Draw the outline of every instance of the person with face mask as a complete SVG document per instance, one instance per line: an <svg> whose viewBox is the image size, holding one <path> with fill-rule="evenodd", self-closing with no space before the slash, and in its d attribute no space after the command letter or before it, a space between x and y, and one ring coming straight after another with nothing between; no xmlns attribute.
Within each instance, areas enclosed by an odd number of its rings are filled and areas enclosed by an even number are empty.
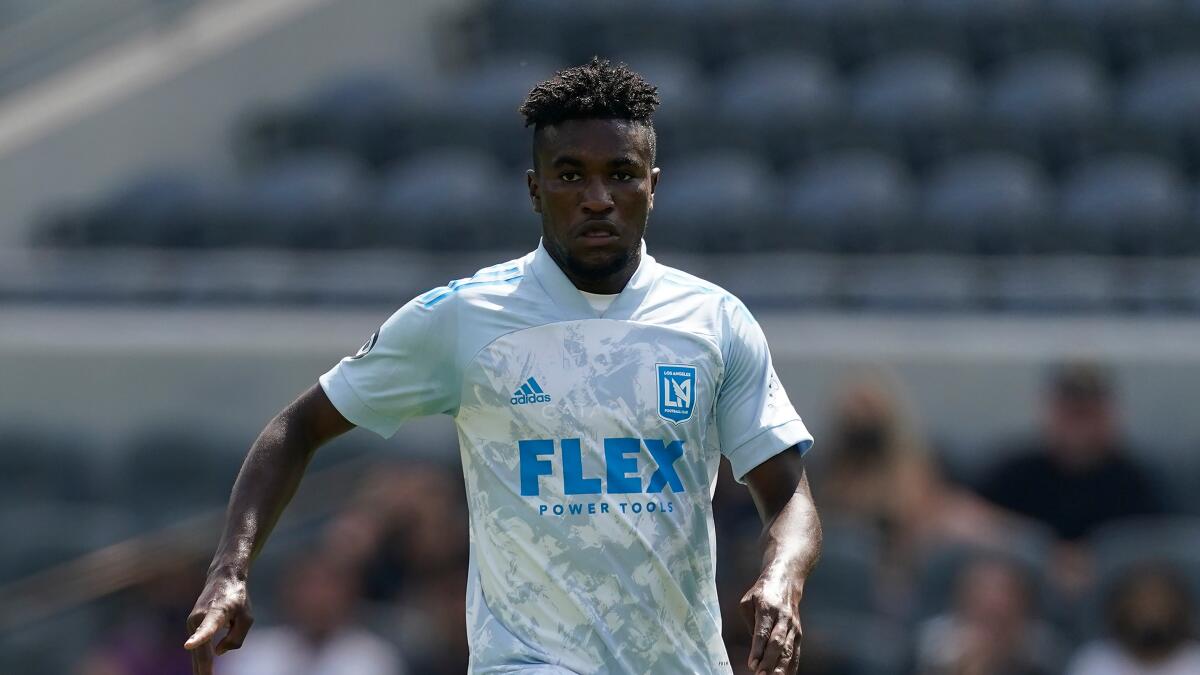
<svg viewBox="0 0 1200 675"><path fill-rule="evenodd" d="M885 368L869 367L858 369L842 383L832 410L829 449L813 469L820 474L818 499L828 515L844 526L855 525L877 532L882 546L881 573L882 603L903 612L923 555L938 545L956 543L986 546L1011 534L1006 520L971 493L944 477L933 452L919 428L918 414L911 410L900 379Z"/></svg>
<svg viewBox="0 0 1200 675"><path fill-rule="evenodd" d="M1194 596L1187 583L1173 567L1152 563L1131 570L1116 583L1109 598L1107 610L1107 637L1084 646L1073 660L1067 675L1194 675L1200 672L1200 641L1196 640L1194 617Z"/></svg>

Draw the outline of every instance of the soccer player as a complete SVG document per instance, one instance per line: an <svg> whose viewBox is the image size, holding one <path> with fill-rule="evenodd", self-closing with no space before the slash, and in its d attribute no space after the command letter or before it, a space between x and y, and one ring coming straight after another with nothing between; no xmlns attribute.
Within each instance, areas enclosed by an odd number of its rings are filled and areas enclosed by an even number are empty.
<svg viewBox="0 0 1200 675"><path fill-rule="evenodd" d="M715 577L716 546L711 503L721 456L727 458L738 481L748 485L764 524L762 573L739 603L753 634L749 666L756 673L789 673L796 669L801 633L798 608L806 579L819 553L821 533L801 458L813 441L776 377L763 333L741 301L715 285L654 261L643 240L658 180L652 114L659 102L656 88L626 67L593 57L590 63L561 71L532 89L519 111L533 128L533 167L526 176L533 211L541 215L542 235L536 250L415 297L393 314L356 354L343 359L269 423L251 448L233 488L226 525L203 591L187 621L195 673L211 673L216 633L229 628L214 653L240 647L250 626L247 574L318 446L357 425L389 438L409 418L438 413L452 415L457 425L470 517L470 556L466 608L472 673L732 673L722 636Z"/></svg>

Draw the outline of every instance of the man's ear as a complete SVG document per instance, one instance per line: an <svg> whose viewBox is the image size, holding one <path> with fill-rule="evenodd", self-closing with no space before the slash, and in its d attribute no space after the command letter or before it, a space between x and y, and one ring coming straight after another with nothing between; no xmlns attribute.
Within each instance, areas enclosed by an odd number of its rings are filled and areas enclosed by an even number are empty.
<svg viewBox="0 0 1200 675"><path fill-rule="evenodd" d="M650 193L649 197L648 208L652 211L654 202L654 196L661 171L660 167L654 167L650 173Z"/></svg>
<svg viewBox="0 0 1200 675"><path fill-rule="evenodd" d="M538 186L536 178L536 174L534 169L528 169L526 173L528 190L534 212L539 214L542 212L540 200L538 192Z"/></svg>

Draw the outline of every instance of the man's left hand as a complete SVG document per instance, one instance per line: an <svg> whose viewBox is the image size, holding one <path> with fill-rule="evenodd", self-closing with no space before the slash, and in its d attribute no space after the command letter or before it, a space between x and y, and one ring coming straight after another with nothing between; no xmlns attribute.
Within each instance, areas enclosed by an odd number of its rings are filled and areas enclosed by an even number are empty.
<svg viewBox="0 0 1200 675"><path fill-rule="evenodd" d="M799 611L799 605L803 592L804 580L793 572L768 570L761 575L740 601L739 608L752 633L752 641L748 665L756 675L788 675L797 671L802 633Z"/></svg>

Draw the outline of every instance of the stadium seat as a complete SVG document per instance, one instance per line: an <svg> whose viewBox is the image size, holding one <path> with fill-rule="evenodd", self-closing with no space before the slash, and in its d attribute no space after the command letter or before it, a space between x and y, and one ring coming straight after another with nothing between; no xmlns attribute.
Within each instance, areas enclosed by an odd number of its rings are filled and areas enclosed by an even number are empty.
<svg viewBox="0 0 1200 675"><path fill-rule="evenodd" d="M564 65L557 57L524 51L492 55L481 67L468 70L452 78L438 91L431 91L429 101L420 108L420 132L424 147L455 145L490 149L504 164L526 168L530 165L531 130L522 131L524 121L517 110L532 88Z"/></svg>
<svg viewBox="0 0 1200 675"><path fill-rule="evenodd" d="M712 152L684 157L672 162L670 168L663 170L655 194L654 209L650 217L646 241L663 250L672 250L737 252L755 249L760 241L776 196L776 186L767 168L756 158L745 154Z"/></svg>
<svg viewBox="0 0 1200 675"><path fill-rule="evenodd" d="M1189 203L1182 179L1171 166L1155 158L1133 155L1118 155L1081 167L1068 177L1062 189L1054 245L1057 249L1104 254L1147 255L1164 253L1167 242L1185 224Z"/></svg>
<svg viewBox="0 0 1200 675"><path fill-rule="evenodd" d="M579 63L602 51L601 31L602 21L601 5L588 3L568 5L554 0L493 0L486 4L481 16L482 23L479 27L484 54L508 53L516 51L530 51L554 56L566 63Z"/></svg>
<svg viewBox="0 0 1200 675"><path fill-rule="evenodd" d="M242 166L251 168L277 162L286 157L324 150L343 152L358 158L367 166L374 168L384 165L407 150L419 131L409 118L420 92L404 87L394 74L365 71L328 82L295 104L263 106L244 115L234 128L234 149Z"/></svg>
<svg viewBox="0 0 1200 675"><path fill-rule="evenodd" d="M719 55L706 53L705 46L712 43L709 33L712 26L711 15L723 4L715 0L608 0L597 13L599 28L597 36L598 46L589 52L578 54L578 62L586 61L593 53L606 56L622 50L657 50L674 53L693 62L711 66Z"/></svg>
<svg viewBox="0 0 1200 675"><path fill-rule="evenodd" d="M0 634L0 672L24 675L56 675L79 672L83 655L110 630L110 613L96 603L91 603L34 622L13 627Z"/></svg>
<svg viewBox="0 0 1200 675"><path fill-rule="evenodd" d="M122 510L97 506L40 500L6 504L0 511L0 526L7 532L20 534L9 536L0 552L0 585L67 561L91 551L134 535L138 531L137 522Z"/></svg>
<svg viewBox="0 0 1200 675"><path fill-rule="evenodd" d="M1179 22L1178 0L1140 0L1133 2L1126 0L1049 0L1050 9L1063 19L1080 26L1093 35L1105 53L1109 66L1121 73L1146 58L1179 44L1191 41Z"/></svg>
<svg viewBox="0 0 1200 675"><path fill-rule="evenodd" d="M1016 563L1031 576L1042 611L1056 610L1056 598L1044 573L1048 566L1054 538L1052 533L1039 527L1031 526L1012 533L1001 542L986 547L961 543L946 542L933 547L924 554L917 571L917 595L911 619L915 622L930 618L948 610L953 604L958 578L969 563L982 557L999 555Z"/></svg>
<svg viewBox="0 0 1200 675"><path fill-rule="evenodd" d="M988 153L958 158L939 167L925 184L919 221L924 232L923 240L949 252L976 254L1010 254L1031 252L1053 207L1051 190L1038 166L1018 156L1000 153Z"/></svg>
<svg viewBox="0 0 1200 675"><path fill-rule="evenodd" d="M906 0L859 0L852 2L841 0L786 0L800 22L817 27L831 38L833 57L840 67L850 69L904 48L915 46L912 34L907 29L913 25L905 21L909 7Z"/></svg>
<svg viewBox="0 0 1200 675"><path fill-rule="evenodd" d="M247 185L236 199L233 217L221 222L217 237L222 244L229 246L287 247L314 249L342 248L360 244L360 210L362 186L359 168L353 160L343 155L316 154L287 160L250 177Z"/></svg>
<svg viewBox="0 0 1200 675"><path fill-rule="evenodd" d="M0 426L0 503L21 502L36 498L80 502L95 499L99 486L94 482L93 451L83 435L68 434L60 430L45 430L26 424L13 423Z"/></svg>
<svg viewBox="0 0 1200 675"><path fill-rule="evenodd" d="M768 245L773 248L801 248L848 253L888 252L900 248L902 233L910 222L913 200L909 177L903 166L892 158L869 151L849 151L818 158L806 164L785 183L782 216L778 221L779 226L769 230Z"/></svg>
<svg viewBox="0 0 1200 675"><path fill-rule="evenodd" d="M804 634L800 672L841 673L856 675L900 675L911 672L911 647L912 637L909 630L901 623L887 618L878 613L863 613L832 610L810 611L806 599L801 606Z"/></svg>
<svg viewBox="0 0 1200 675"><path fill-rule="evenodd" d="M987 72L1016 54L1046 46L1049 42L1041 27L1045 19L1041 0L913 0L918 20L931 23L942 31L958 36L965 42L965 49L974 66L981 71Z"/></svg>
<svg viewBox="0 0 1200 675"><path fill-rule="evenodd" d="M176 247L195 247L209 244L209 225L212 217L213 191L197 177L179 169L164 168L149 171L136 178L92 209L87 217L87 242L93 245Z"/></svg>
<svg viewBox="0 0 1200 675"><path fill-rule="evenodd" d="M1157 444L1141 448L1137 459L1148 472L1153 483L1162 487L1162 499L1166 512L1193 517L1200 517L1200 451L1200 439L1179 439L1173 443L1161 445ZM1168 268L1173 265L1160 265Z"/></svg>
<svg viewBox="0 0 1200 675"><path fill-rule="evenodd" d="M1138 562L1148 560L1163 560L1172 561L1191 571L1200 583L1200 519L1188 517L1137 517L1106 525L1096 531L1089 539L1095 557L1098 573L1102 578L1111 576Z"/></svg>
<svg viewBox="0 0 1200 675"><path fill-rule="evenodd" d="M642 75L658 89L660 105L653 118L656 131L658 152L661 158L664 152L669 156L695 150L703 141L705 124L697 124L697 112L709 110L709 80L696 65L679 54L663 51L636 51L616 50L612 56L613 60L626 63L631 68ZM711 116L703 115L703 120Z"/></svg>
<svg viewBox="0 0 1200 675"><path fill-rule="evenodd" d="M818 9L815 17L812 6L806 9L803 2L765 0L757 0L746 2L713 2L701 15L705 28L702 49L707 63L716 71L724 70L734 63L763 54L801 50L830 61L834 59L834 36L827 24L827 18L817 18L823 11Z"/></svg>
<svg viewBox="0 0 1200 675"><path fill-rule="evenodd" d="M1096 64L1082 56L1065 52L1042 52L1017 58L1006 66L991 84L987 93L984 114L986 119L1009 145L1020 151L1036 154L1051 171L1056 174L1085 157L1097 152L1098 132L1109 119L1109 93L1104 75Z"/></svg>
<svg viewBox="0 0 1200 675"><path fill-rule="evenodd" d="M469 149L444 148L425 152L409 158L382 178L372 221L371 240L378 244L397 247L441 249L480 249L505 244L514 226L515 205L513 201L500 201L497 197L499 186L506 181L512 184L511 196L525 190L523 176L515 171L508 176L491 156Z"/></svg>
<svg viewBox="0 0 1200 675"><path fill-rule="evenodd" d="M1180 231L1178 236L1171 238L1168 243L1168 253L1180 253L1192 256L1200 254L1200 186L1192 191L1188 223Z"/></svg>
<svg viewBox="0 0 1200 675"><path fill-rule="evenodd" d="M204 426L193 424L176 424L169 426L156 426L141 431L126 444L115 466L115 503L127 509L145 526L163 525L197 513L204 508L221 508L227 502L235 478L250 445L249 440L232 438L207 430Z"/></svg>
<svg viewBox="0 0 1200 675"><path fill-rule="evenodd" d="M334 148L355 156L367 166L377 169L395 160L409 150L419 132L409 119L415 104L411 99L419 96L419 91L402 85L392 73L366 72L335 81L317 90L301 107L301 124L306 135L311 134L311 143L300 148Z"/></svg>
<svg viewBox="0 0 1200 675"><path fill-rule="evenodd" d="M1193 52L1147 63L1131 75L1121 93L1121 114L1130 128L1150 137L1158 147L1176 151L1184 162L1187 170L1193 174L1200 170L1200 115L1196 115L1200 107L1200 53Z"/></svg>
<svg viewBox="0 0 1200 675"><path fill-rule="evenodd" d="M1085 635L1096 636L1101 630L1102 605L1105 595L1119 577L1130 568L1143 563L1164 562L1171 565L1181 572L1192 588L1194 605L1200 603L1200 518L1188 517L1137 517L1116 522L1098 529L1089 539L1094 561L1097 582L1092 593L1082 603L1078 628Z"/></svg>
<svg viewBox="0 0 1200 675"><path fill-rule="evenodd" d="M717 126L709 143L719 143L738 148L749 148L771 159L778 167L796 163L820 148L829 126L844 114L844 97L838 77L827 63L808 54L780 52L760 55L737 62L722 72L716 87L716 116L709 111L698 112Z"/></svg>
<svg viewBox="0 0 1200 675"><path fill-rule="evenodd" d="M973 79L961 62L942 54L919 51L885 56L867 67L854 79L851 108L853 121L862 126L865 135L878 134L881 141L894 143L901 148L915 169L920 170L957 151L966 126L971 121L976 105L976 93Z"/></svg>
<svg viewBox="0 0 1200 675"><path fill-rule="evenodd" d="M831 516L824 519L822 525L823 533L822 558L805 587L804 609L813 615L827 611L870 613L879 610L878 568L882 543L870 524L857 522L853 519Z"/></svg>

